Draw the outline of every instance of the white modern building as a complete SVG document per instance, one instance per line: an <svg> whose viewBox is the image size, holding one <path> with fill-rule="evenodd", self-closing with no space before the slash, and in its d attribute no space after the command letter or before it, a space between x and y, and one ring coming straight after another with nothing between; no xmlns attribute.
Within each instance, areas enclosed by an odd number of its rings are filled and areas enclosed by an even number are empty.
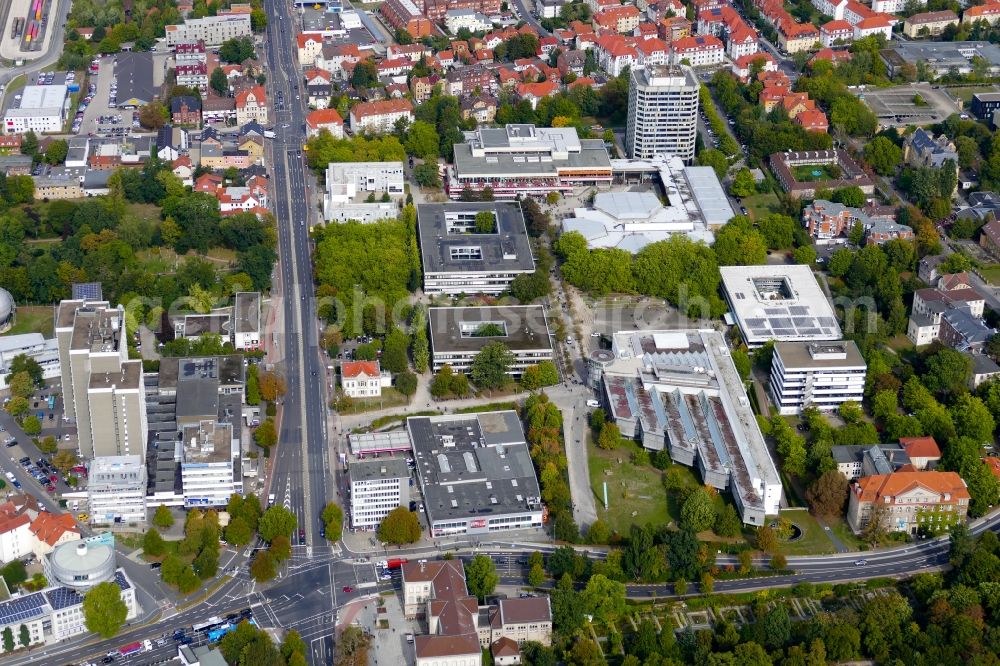
<svg viewBox="0 0 1000 666"><path fill-rule="evenodd" d="M0 633L9 628L18 642L22 625L27 627L31 645L54 643L87 633L83 611L83 594L75 589L53 586L38 592L13 596L0 603ZM127 609L126 620L136 619L140 610L134 588L122 569L115 571L113 580L121 590L121 598ZM3 644L0 640L0 655L4 652Z"/></svg>
<svg viewBox="0 0 1000 666"><path fill-rule="evenodd" d="M168 46L174 47L180 44L203 41L206 46L218 46L230 39L250 36L252 34L250 13L213 16L189 19L182 24L170 25L165 26L166 42Z"/></svg>
<svg viewBox="0 0 1000 666"><path fill-rule="evenodd" d="M260 349L262 342L261 317L261 292L236 292L234 299L232 326L232 336L234 349L242 351L250 351Z"/></svg>
<svg viewBox="0 0 1000 666"><path fill-rule="evenodd" d="M100 583L114 580L116 571L116 558L113 537L110 532L86 539L79 539L59 545L50 553L42 559L45 575L49 582L84 592Z"/></svg>
<svg viewBox="0 0 1000 666"><path fill-rule="evenodd" d="M831 342L775 342L770 381L771 397L782 415L797 415L806 407L815 407L823 411L832 411L848 400L861 403L863 399L867 366L856 344L851 340Z"/></svg>
<svg viewBox="0 0 1000 666"><path fill-rule="evenodd" d="M68 112L68 89L66 85L28 85L21 91L22 98L17 108L8 109L4 118L4 133L11 134L32 131L39 134L61 132Z"/></svg>
<svg viewBox="0 0 1000 666"><path fill-rule="evenodd" d="M57 306L54 324L58 349L64 404L64 417L77 423L78 444L81 455L87 458L106 456L144 455L148 428L141 360L128 360L124 307L112 308L107 301L65 300Z"/></svg>
<svg viewBox="0 0 1000 666"><path fill-rule="evenodd" d="M0 337L0 390L7 389L7 378L11 364L16 357L23 355L34 360L42 369L44 379L48 380L60 377L60 368L58 344L54 338L46 339L39 333L24 333L26 334L8 335Z"/></svg>
<svg viewBox="0 0 1000 666"><path fill-rule="evenodd" d="M489 294L498 295L509 289L516 275L534 273L535 265L520 204L495 202L458 202L446 204L422 204L417 206L418 227L424 282L424 294L431 295ZM495 230L491 233L474 233L476 215L483 212L490 212L495 218Z"/></svg>
<svg viewBox="0 0 1000 666"><path fill-rule="evenodd" d="M445 24L451 34L455 35L460 30L464 28L474 33L487 31L492 27L492 23L488 17L481 13L471 9L455 9L453 10L448 10L445 15Z"/></svg>
<svg viewBox="0 0 1000 666"><path fill-rule="evenodd" d="M544 361L550 361L554 358L552 339L544 309L542 305L506 305L485 307L432 307L428 312L433 371L437 372L447 364L454 372L465 373L470 372L473 361L486 344L498 341L504 343L515 357L508 372L513 376L520 376L526 368Z"/></svg>
<svg viewBox="0 0 1000 666"><path fill-rule="evenodd" d="M395 218L399 213L398 200L405 195L404 179L404 162L373 162L329 163L326 174L326 190L323 202L324 219L330 222L344 222L351 220L366 222ZM379 201L369 203L365 200L369 194L375 194L377 200L384 194L388 194L392 200L387 202Z"/></svg>
<svg viewBox="0 0 1000 666"><path fill-rule="evenodd" d="M770 340L807 342L836 341L843 337L832 306L821 289L809 266L802 265L764 265L760 266L720 266L724 294L730 309L731 322L738 326L747 345L751 348L760 347Z"/></svg>
<svg viewBox="0 0 1000 666"><path fill-rule="evenodd" d="M777 515L782 495L782 485L723 334L711 329L627 331L615 333L612 338L611 358L600 364L591 363L590 370L602 376L589 378L592 384L602 386L602 397L606 412L625 437L638 439L647 450L668 450L674 462L699 469L704 484L730 491L744 523L757 526L765 524L767 517Z"/></svg>
<svg viewBox="0 0 1000 666"><path fill-rule="evenodd" d="M691 68L683 65L661 65L631 70L626 138L626 148L631 158L650 159L665 153L675 155L688 162L694 158L698 116L700 83Z"/></svg>
<svg viewBox="0 0 1000 666"><path fill-rule="evenodd" d="M350 520L352 529L374 530L388 513L401 506L408 507L410 500L410 472L404 458L379 458L348 463L348 470L351 492Z"/></svg>
<svg viewBox="0 0 1000 666"><path fill-rule="evenodd" d="M542 528L544 510L541 493L520 420L513 410L472 414L409 417L407 423L430 531L433 538L464 534L489 534L510 530Z"/></svg>
<svg viewBox="0 0 1000 666"><path fill-rule="evenodd" d="M183 458L180 465L185 508L225 506L234 493L243 494L242 476L238 473L240 458L240 441L234 437L232 423L219 423L212 419L182 427Z"/></svg>
<svg viewBox="0 0 1000 666"><path fill-rule="evenodd" d="M90 462L88 472L87 495L90 512L91 524L129 523L133 522L142 523L146 521L147 470L143 458L137 455L127 456L106 456L96 457Z"/></svg>

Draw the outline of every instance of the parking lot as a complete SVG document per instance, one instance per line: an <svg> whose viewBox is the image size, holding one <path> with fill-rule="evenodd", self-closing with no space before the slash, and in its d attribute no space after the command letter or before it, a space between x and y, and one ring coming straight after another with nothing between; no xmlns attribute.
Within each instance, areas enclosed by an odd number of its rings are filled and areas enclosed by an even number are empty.
<svg viewBox="0 0 1000 666"><path fill-rule="evenodd" d="M33 487L21 488L22 484L8 477L8 482L16 488L34 494L46 492L56 498L67 492L79 491L85 488L86 470L79 466L64 476L51 462L56 453L43 453L33 440L41 441L50 436L55 439L59 451L77 452L76 430L74 425L64 420L62 399L59 381L55 380L29 397L29 414L38 418L42 425L42 431L36 436L28 436L7 411L0 411L0 438L4 443L8 457L19 464L34 480L29 482Z"/></svg>
<svg viewBox="0 0 1000 666"><path fill-rule="evenodd" d="M851 90L875 113L881 127L904 127L910 125L926 125L941 122L950 115L962 111L953 99L943 90L933 87L929 84L916 83L888 88L872 88Z"/></svg>
<svg viewBox="0 0 1000 666"><path fill-rule="evenodd" d="M84 113L79 133L88 136L102 135L115 126L122 127L122 121L112 125L109 121L100 122L101 118L116 118L122 112L109 104L113 86L115 86L114 67L115 58L111 56L100 58L97 74L91 73L91 83L95 84L90 94L92 99ZM127 129L131 130L131 121ZM123 130L120 134L128 134Z"/></svg>

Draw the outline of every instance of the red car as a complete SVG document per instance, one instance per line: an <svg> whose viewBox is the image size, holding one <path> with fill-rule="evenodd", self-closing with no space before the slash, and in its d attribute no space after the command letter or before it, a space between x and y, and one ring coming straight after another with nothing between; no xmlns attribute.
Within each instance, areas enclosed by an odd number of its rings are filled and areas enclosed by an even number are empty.
<svg viewBox="0 0 1000 666"><path fill-rule="evenodd" d="M353 587L349 586L344 586L343 588L343 592L348 593L354 592L353 591Z"/></svg>
<svg viewBox="0 0 1000 666"><path fill-rule="evenodd" d="M49 479L53 484L57 482L59 477L55 474L51 474L50 476L49 474Z"/></svg>
<svg viewBox="0 0 1000 666"><path fill-rule="evenodd" d="M49 493L56 491L56 487L53 485L51 484L46 487L46 489Z"/></svg>

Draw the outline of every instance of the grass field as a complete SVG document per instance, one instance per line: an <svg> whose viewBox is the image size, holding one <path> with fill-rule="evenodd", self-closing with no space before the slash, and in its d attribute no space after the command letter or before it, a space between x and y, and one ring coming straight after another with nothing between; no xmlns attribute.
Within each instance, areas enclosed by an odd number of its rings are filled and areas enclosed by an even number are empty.
<svg viewBox="0 0 1000 666"><path fill-rule="evenodd" d="M840 169L836 165L826 164L807 164L790 167L795 180L801 183L828 180L833 180L841 177Z"/></svg>
<svg viewBox="0 0 1000 666"><path fill-rule="evenodd" d="M980 268L978 271L989 284L996 285L1000 285L1000 264L993 264Z"/></svg>
<svg viewBox="0 0 1000 666"><path fill-rule="evenodd" d="M649 523L659 526L667 523L672 519L668 507L667 494L662 482L662 473L651 466L636 466L631 461L631 454L639 449L637 444L628 443L614 450L602 450L590 443L588 450L590 480L595 499L598 517L606 521L612 529L626 535L633 524L642 525ZM604 510L603 497L603 484L606 480L608 487L609 508Z"/></svg>
<svg viewBox="0 0 1000 666"><path fill-rule="evenodd" d="M382 395L378 398L351 398L350 405L341 412L347 414L363 413L364 412L408 405L408 399L394 388L388 387L382 389Z"/></svg>
<svg viewBox="0 0 1000 666"><path fill-rule="evenodd" d="M974 94L982 92L996 92L996 86L990 85L982 85L980 86L954 87L947 88L946 92L954 98L962 101L967 104L970 103Z"/></svg>
<svg viewBox="0 0 1000 666"><path fill-rule="evenodd" d="M781 516L792 522L802 530L802 537L792 542L784 542L780 543L781 551L786 555L810 555L835 553L837 550L823 528L805 508L799 509L786 509L781 511Z"/></svg>
<svg viewBox="0 0 1000 666"><path fill-rule="evenodd" d="M742 202L743 206L747 208L750 219L759 220L773 213L779 212L780 206L777 195L772 192L754 195L749 197L743 197Z"/></svg>
<svg viewBox="0 0 1000 666"><path fill-rule="evenodd" d="M844 520L840 519L830 524L833 534L847 547L853 550L860 550L862 546L861 540L852 532L850 528Z"/></svg>
<svg viewBox="0 0 1000 666"><path fill-rule="evenodd" d="M53 332L53 318L54 314L52 306L21 306L16 309L15 323L9 334L40 333L51 336Z"/></svg>

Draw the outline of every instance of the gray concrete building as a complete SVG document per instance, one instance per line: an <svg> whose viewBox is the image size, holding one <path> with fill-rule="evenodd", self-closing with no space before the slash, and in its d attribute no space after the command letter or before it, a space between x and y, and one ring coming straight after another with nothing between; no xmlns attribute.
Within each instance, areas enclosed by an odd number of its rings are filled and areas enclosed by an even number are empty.
<svg viewBox="0 0 1000 666"><path fill-rule="evenodd" d="M626 137L626 149L632 159L650 159L665 153L677 156L686 161L692 160L695 155L700 84L692 69L683 65L661 65L631 70Z"/></svg>
<svg viewBox="0 0 1000 666"><path fill-rule="evenodd" d="M87 495L90 512L90 521L94 524L144 523L146 518L147 469L143 458L137 455L128 456L106 456L98 457L91 461L88 472Z"/></svg>
<svg viewBox="0 0 1000 666"><path fill-rule="evenodd" d="M58 344L65 411L64 417L77 423L79 451L87 459L101 456L144 455L147 423L141 361L128 359L123 306L112 309L107 301L93 302L79 300L61 302L56 311L55 331Z"/></svg>
<svg viewBox="0 0 1000 666"><path fill-rule="evenodd" d="M400 458L376 458L348 463L348 470L351 492L350 520L352 529L370 530L375 529L386 515L399 506L408 507L410 500L410 471L404 459Z"/></svg>
<svg viewBox="0 0 1000 666"><path fill-rule="evenodd" d="M430 337L433 371L437 372L445 365L450 365L455 372L468 373L475 358L486 344L497 341L506 345L514 355L514 361L509 370L510 375L519 376L530 366L553 358L553 344L544 309L541 305L512 306L435 308L429 308Z"/></svg>

